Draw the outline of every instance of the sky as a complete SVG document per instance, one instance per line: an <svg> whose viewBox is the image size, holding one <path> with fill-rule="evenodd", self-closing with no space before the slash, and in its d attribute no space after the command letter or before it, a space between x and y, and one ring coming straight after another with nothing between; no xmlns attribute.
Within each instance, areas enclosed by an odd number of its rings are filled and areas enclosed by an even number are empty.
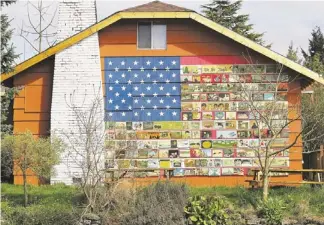
<svg viewBox="0 0 324 225"><path fill-rule="evenodd" d="M307 50L308 46L308 40L311 35L311 31L318 25L324 32L324 1L288 1L273 1L255 0L253 1L244 1L240 13L249 14L250 18L250 23L254 24L254 30L260 33L264 33L264 40L268 43L272 43L272 50L273 50L285 56L289 45L293 40L294 46ZM26 59L36 54L35 50L19 35L23 22L25 29L28 24L27 7L27 1L22 0L18 0L18 2L7 7L4 7L2 11L7 14L12 20L11 25L14 29L14 36L12 40L20 57L17 63ZM97 0L97 17L98 21L116 12L126 8L150 2L151 1L125 0ZM200 5L211 2L204 0L181 0L176 1L172 0L164 0L164 2L180 6L194 10L201 13ZM58 5L58 1L44 1L45 6L49 6L47 14L48 22L54 14L53 26L50 29L49 33L54 32L57 28L56 26L58 13L54 13ZM37 21L36 12L29 4L31 19ZM30 35L26 37L31 41L35 39ZM37 1L32 1L32 3L37 4Z"/></svg>

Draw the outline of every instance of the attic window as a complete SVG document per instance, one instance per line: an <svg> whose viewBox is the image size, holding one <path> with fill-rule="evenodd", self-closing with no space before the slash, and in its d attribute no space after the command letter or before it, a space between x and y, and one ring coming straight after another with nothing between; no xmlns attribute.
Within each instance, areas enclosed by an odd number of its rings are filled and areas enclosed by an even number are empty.
<svg viewBox="0 0 324 225"><path fill-rule="evenodd" d="M153 22L141 22L139 23L138 24L138 32L137 43L138 49L166 49L166 25L164 24Z"/></svg>

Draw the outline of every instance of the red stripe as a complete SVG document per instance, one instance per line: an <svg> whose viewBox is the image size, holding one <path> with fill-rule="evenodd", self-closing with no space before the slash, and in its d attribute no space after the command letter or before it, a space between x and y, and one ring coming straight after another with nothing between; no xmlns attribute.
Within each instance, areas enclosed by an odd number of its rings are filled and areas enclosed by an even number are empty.
<svg viewBox="0 0 324 225"><path fill-rule="evenodd" d="M248 62L244 57L240 56L191 56L187 57L180 57L181 66L182 65L197 65L216 64L248 64Z"/></svg>

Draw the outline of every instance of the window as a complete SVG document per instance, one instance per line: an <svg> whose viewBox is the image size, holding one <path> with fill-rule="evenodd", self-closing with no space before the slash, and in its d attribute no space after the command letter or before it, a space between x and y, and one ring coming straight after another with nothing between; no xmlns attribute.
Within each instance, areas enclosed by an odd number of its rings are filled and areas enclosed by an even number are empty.
<svg viewBox="0 0 324 225"><path fill-rule="evenodd" d="M158 23L152 22L142 22L138 23L138 42L137 44L139 49L166 49L166 26L167 25Z"/></svg>

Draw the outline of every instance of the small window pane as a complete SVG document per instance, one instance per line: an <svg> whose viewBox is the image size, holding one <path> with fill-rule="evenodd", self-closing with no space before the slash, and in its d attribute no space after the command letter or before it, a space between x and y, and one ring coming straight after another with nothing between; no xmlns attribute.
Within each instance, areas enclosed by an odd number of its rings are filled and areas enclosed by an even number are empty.
<svg viewBox="0 0 324 225"><path fill-rule="evenodd" d="M138 26L138 48L151 48L151 23L139 23Z"/></svg>
<svg viewBox="0 0 324 225"><path fill-rule="evenodd" d="M153 47L153 49L166 49L166 25L154 24L152 28Z"/></svg>

